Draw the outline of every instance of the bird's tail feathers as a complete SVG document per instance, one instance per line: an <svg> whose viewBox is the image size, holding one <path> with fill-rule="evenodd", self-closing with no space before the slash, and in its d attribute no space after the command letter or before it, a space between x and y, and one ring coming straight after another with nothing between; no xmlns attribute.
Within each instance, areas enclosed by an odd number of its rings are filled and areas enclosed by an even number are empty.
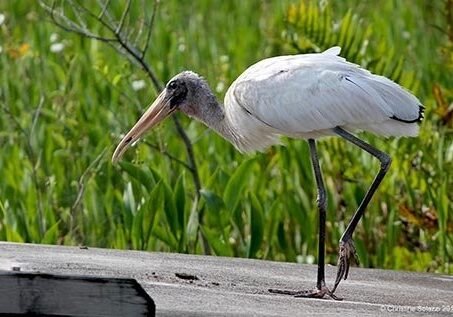
<svg viewBox="0 0 453 317"><path fill-rule="evenodd" d="M374 75L375 83L373 87L382 99L382 101L386 103L387 107L391 112L390 118L403 123L413 123L420 122L424 116L424 107L416 97L407 90L394 82L382 76Z"/></svg>

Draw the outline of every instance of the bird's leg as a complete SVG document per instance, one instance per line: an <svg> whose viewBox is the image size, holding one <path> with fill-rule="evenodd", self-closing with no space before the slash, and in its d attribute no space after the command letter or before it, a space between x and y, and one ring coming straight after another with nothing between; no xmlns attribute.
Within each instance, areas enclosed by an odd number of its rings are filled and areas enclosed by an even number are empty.
<svg viewBox="0 0 453 317"><path fill-rule="evenodd" d="M373 195L379 186L390 166L391 162L391 158L385 153L378 150L340 127L337 127L332 130L338 135L369 153L378 159L381 164L381 168L352 218L341 238L340 241L337 275L334 286L331 292L334 293L340 282L343 278L347 279L351 262L358 262L358 258L356 252L352 238L353 233L356 227L371 199Z"/></svg>
<svg viewBox="0 0 453 317"><path fill-rule="evenodd" d="M325 281L325 238L326 234L325 230L326 222L326 217L327 197L319 162L315 140L310 138L308 141L314 174L316 180L318 196L317 197L317 202L319 217L319 228L318 251L318 260L317 283L314 289L306 291L292 291L271 289L268 291L275 293L290 295L297 297L322 298L327 295L337 300L341 299L337 297L327 288Z"/></svg>
<svg viewBox="0 0 453 317"><path fill-rule="evenodd" d="M294 295L297 297L317 297L321 298L327 295L335 299L339 299L327 288L325 281L325 249L326 227L326 219L327 197L317 152L315 140L310 138L307 143L309 143L310 155L317 187L317 203L319 218L319 223L318 256L317 284L315 289L308 291L302 291Z"/></svg>

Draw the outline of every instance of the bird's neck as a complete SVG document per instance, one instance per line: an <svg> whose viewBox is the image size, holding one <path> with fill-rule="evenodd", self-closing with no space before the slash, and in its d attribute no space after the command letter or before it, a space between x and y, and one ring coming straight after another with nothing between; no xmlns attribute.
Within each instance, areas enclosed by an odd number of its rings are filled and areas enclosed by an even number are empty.
<svg viewBox="0 0 453 317"><path fill-rule="evenodd" d="M231 143L237 147L239 143L239 135L232 124L229 121L227 115L226 117L225 108L217 100L213 94L212 94L204 105L204 111L197 115L197 119L201 121L207 126L215 131L221 136Z"/></svg>

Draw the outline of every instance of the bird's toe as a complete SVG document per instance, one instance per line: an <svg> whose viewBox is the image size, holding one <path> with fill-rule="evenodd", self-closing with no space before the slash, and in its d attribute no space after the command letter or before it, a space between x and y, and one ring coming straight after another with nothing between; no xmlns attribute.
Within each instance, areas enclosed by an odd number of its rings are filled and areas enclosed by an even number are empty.
<svg viewBox="0 0 453 317"><path fill-rule="evenodd" d="M344 241L340 241L339 256L337 266L338 267L336 280L333 288L331 293L335 292L335 291L339 284L342 279L346 280L348 276L349 272L350 265L353 263L358 264L359 261L354 243L352 239L348 239Z"/></svg>
<svg viewBox="0 0 453 317"><path fill-rule="evenodd" d="M316 298L320 299L325 297L326 295L335 300L342 300L342 298L340 298L333 294L326 286L322 286L321 288L316 288L309 290L296 291L292 290L269 289L269 292L276 294L288 295L299 298Z"/></svg>

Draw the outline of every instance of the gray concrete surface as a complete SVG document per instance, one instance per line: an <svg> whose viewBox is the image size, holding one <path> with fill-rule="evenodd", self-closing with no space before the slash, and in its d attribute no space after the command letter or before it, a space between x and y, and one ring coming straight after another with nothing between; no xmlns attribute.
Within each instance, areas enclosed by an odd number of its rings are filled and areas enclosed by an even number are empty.
<svg viewBox="0 0 453 317"><path fill-rule="evenodd" d="M315 286L316 267L312 265L304 265L266 261L219 257L115 250L26 244L0 243L0 270L19 269L26 272L40 272L56 274L77 274L90 276L135 278L155 301L157 310L157 316L301 316L322 315L373 316L378 315L401 316L431 316L453 314L453 276L390 271L385 270L352 268L348 280L342 282L336 294L345 300L337 301L329 299L306 299L268 293L268 288L297 289L307 289ZM329 266L326 271L328 284L332 285L337 268ZM194 275L198 279L189 279Z"/></svg>

